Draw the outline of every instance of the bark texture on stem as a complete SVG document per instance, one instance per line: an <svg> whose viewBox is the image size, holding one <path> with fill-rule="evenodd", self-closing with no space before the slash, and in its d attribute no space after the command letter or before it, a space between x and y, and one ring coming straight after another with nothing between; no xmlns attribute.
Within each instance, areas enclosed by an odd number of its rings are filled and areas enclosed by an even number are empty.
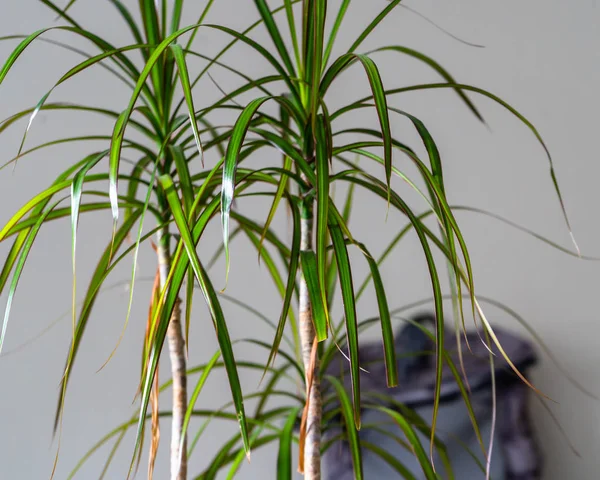
<svg viewBox="0 0 600 480"><path fill-rule="evenodd" d="M180 302L177 300L172 314L167 333L172 376L173 383L172 388L173 401L172 410L171 457L171 480L187 480L187 438L184 438L182 452L180 453L181 437L187 404L187 386L186 365L185 344L182 331ZM161 288L165 284L170 267L170 256L168 246L168 235L159 238L158 255Z"/></svg>
<svg viewBox="0 0 600 480"><path fill-rule="evenodd" d="M312 314L312 309L307 287L303 277L300 283L299 310L299 326L303 360L306 378L312 377L313 381L308 398L308 409L304 457L304 474L306 480L321 480L321 428L322 406L319 373L319 360L317 355L313 373L309 376L309 371L311 367L311 353L315 336ZM301 250L312 250L313 220L312 209L309 205L303 213L303 217L301 221Z"/></svg>

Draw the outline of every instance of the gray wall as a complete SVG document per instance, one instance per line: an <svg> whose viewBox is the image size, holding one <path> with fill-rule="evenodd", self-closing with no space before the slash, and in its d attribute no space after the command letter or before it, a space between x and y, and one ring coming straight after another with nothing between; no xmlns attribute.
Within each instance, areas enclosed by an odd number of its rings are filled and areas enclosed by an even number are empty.
<svg viewBox="0 0 600 480"><path fill-rule="evenodd" d="M598 13L596 1L563 2L556 0L489 2L470 0L447 2L406 2L461 37L486 46L478 49L455 41L409 11L400 9L378 31L364 48L385 42L411 46L436 58L462 82L482 86L510 102L535 123L551 150L575 235L584 254L598 254L597 181L600 169L596 163L600 72ZM57 444L52 441L52 421L62 367L71 332L70 317L51 323L70 307L71 284L69 224L63 221L46 226L33 250L16 297L0 369L0 478L45 479L51 471ZM480 215L459 212L458 218L470 247L478 292L505 303L528 320L567 371L592 391L600 393L597 304L600 266L567 256L517 230ZM475 98L487 121L487 127L477 123L450 92L407 93L391 103L420 116L434 133L444 157L450 203L476 206L500 214L570 249L570 242L553 189L544 152L529 131L506 111L484 98ZM107 366L98 372L119 339L129 296L123 284L103 293L90 323L70 385L56 478L63 479L93 442L136 411L132 405L140 363L140 349L154 264L150 246L142 247L131 320L120 346ZM531 403L546 457L546 479L597 479L600 416L598 404L575 388L545 354L533 377L534 384L555 401L549 405L565 431L564 435L537 401ZM40 43L26 53L0 88L1 118L32 105L79 57ZM83 144L50 148L22 159L14 172L8 167L0 173L0 219L2 223L36 191L48 185L59 171L98 145ZM229 294L252 303L273 319L279 311L275 292L250 247L242 242L234 244ZM393 307L430 295L423 258L415 239L409 237L383 270ZM123 109L128 91L98 68L58 89L53 98ZM39 116L26 145L33 146L51 138L111 131L109 121L83 115L48 113ZM78 259L78 298L82 295L98 254L110 239L110 215L105 213L81 220ZM366 195L357 206L351 227L377 253L384 249L383 234L396 231L404 220L394 215L385 223L385 207ZM34 0L2 0L0 34L27 33L52 23L55 15ZM130 41L107 1L79 0L72 13L85 26L110 37L116 45ZM377 55L388 86L438 80L436 74L411 60ZM217 345L201 297L197 296L190 350L191 364L209 359ZM242 27L256 17L252 1L220 0L208 20ZM384 1L354 1L339 45L347 45ZM232 305L226 306L234 338L267 337L271 331ZM236 432L233 425L216 423L201 440L191 470L198 471L220 442ZM274 478L275 449L254 452L252 464L243 466L241 478ZM366 80L355 69L339 82L329 98L333 105L366 92ZM212 378L199 401L199 408L217 407L230 399L225 378ZM15 155L25 123L0 136L1 161L5 162ZM266 72L266 66L242 48L228 57L253 76ZM107 478L122 478L128 466L133 437L127 436ZM94 478L110 450L105 446L75 478ZM490 305L485 309L493 323L522 332L516 321ZM162 422L163 440L156 478L166 478L169 426ZM197 47L213 51L225 38L204 32L198 36ZM219 225L215 221L201 252L206 258L219 242ZM261 361L268 352L238 345L238 356ZM207 83L195 93L198 105L215 95L213 85ZM126 263L111 276L113 282L127 282L131 268ZM416 145L406 123L394 121L394 131ZM374 313L375 300L367 297L358 310L363 317ZM225 90L236 84L221 70L215 76ZM69 40L85 49L89 45L71 35L55 34L48 37ZM0 58L5 59L16 41L0 42ZM243 378L247 393L256 388L258 376ZM214 268L217 287L222 284L222 263ZM23 348L19 347L53 324L44 335ZM570 437L581 458L570 451L565 436ZM276 220L284 231L287 223L283 215ZM167 379L168 363L164 361L161 376ZM185 20L191 23L198 13L190 11ZM407 186L396 185L414 199ZM414 208L425 208L417 199Z"/></svg>

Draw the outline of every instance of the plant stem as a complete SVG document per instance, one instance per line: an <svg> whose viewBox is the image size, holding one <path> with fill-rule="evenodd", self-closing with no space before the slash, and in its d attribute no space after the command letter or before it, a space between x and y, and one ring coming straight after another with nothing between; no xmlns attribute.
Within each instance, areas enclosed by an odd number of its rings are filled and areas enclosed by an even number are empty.
<svg viewBox="0 0 600 480"><path fill-rule="evenodd" d="M299 312L301 347L306 379L312 377L313 381L312 386L306 385L308 396L308 411L306 427L306 436L304 448L304 474L306 480L321 480L321 456L320 452L321 442L321 428L322 406L319 372L319 360L317 354L315 363L311 366L311 353L315 337L315 331L312 316L312 309L307 286L303 276L300 283ZM301 229L301 250L312 250L313 222L313 215L312 204L305 203L302 210ZM309 375L311 367L314 368L313 372Z"/></svg>
<svg viewBox="0 0 600 480"><path fill-rule="evenodd" d="M172 376L172 391L173 399L172 404L171 463L171 480L187 480L187 437L181 441L184 420L187 407L187 384L186 367L185 344L182 331L180 302L178 300L174 307L167 332ZM159 232L158 258L161 290L166 282L170 268L169 235L168 228ZM180 445L184 446L180 454Z"/></svg>

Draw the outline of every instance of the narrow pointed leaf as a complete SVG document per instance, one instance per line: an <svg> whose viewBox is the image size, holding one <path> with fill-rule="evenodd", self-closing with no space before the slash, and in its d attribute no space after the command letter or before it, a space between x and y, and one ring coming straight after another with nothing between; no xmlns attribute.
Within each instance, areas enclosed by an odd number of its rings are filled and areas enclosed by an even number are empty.
<svg viewBox="0 0 600 480"><path fill-rule="evenodd" d="M368 78L381 129L381 137L383 141L385 166L386 182L389 190L392 170L392 139L387 100L387 95L382 82L381 76L375 62L366 55L350 54L346 54L338 59L328 70L325 74L321 86L321 95L323 96L337 75L346 68L353 62L357 60L361 63Z"/></svg>
<svg viewBox="0 0 600 480"><path fill-rule="evenodd" d="M296 75L294 67L280 32L275 21L272 13L269 9L266 0L253 0L258 10L266 28L288 73L292 77Z"/></svg>
<svg viewBox="0 0 600 480"><path fill-rule="evenodd" d="M357 429L360 429L361 422L360 415L361 404L360 397L360 372L357 318L353 282L350 263L346 245L340 227L331 223L329 227L339 275L345 316L347 345L348 345L348 353L350 360L350 367L354 413L354 421Z"/></svg>
<svg viewBox="0 0 600 480"><path fill-rule="evenodd" d="M372 52L380 52L391 51L407 55L417 59L431 67L449 83L452 84L457 84L456 80L437 62L431 58L411 48L400 46L386 46L388 47L378 48ZM459 88L454 88L455 91L471 111L480 121L484 122L484 119L473 103L466 95L463 90Z"/></svg>
<svg viewBox="0 0 600 480"><path fill-rule="evenodd" d="M435 432L439 407L439 403L441 391L443 359L442 350L444 338L444 322L443 299L439 278L435 261L428 241L428 237L433 240L435 236L431 235L406 203L395 191L387 189L381 182L371 176L365 175L372 183L366 182L361 179L348 177L348 179L357 183L382 196L386 190L389 202L405 214L413 225L425 256L431 282L434 299L436 322L436 379L434 393L434 400L432 420L432 432ZM430 450L433 452L433 444L434 438L432 433ZM380 186L375 187L376 183Z"/></svg>
<svg viewBox="0 0 600 480"><path fill-rule="evenodd" d="M270 366L274 360L279 348L285 329L285 323L288 316L291 312L290 307L296 284L296 278L300 257L300 215L297 207L292 201L290 203L293 221L293 240L290 255L290 263L288 269L288 276L283 305L273 342L273 346L268 359L266 366Z"/></svg>
<svg viewBox="0 0 600 480"><path fill-rule="evenodd" d="M360 442L355 424L353 418L353 411L351 402L341 382L336 377L326 376L327 380L331 383L339 399L341 410L346 428L346 434L348 443L350 448L355 478L357 480L361 480L364 478Z"/></svg>
<svg viewBox="0 0 600 480"><path fill-rule="evenodd" d="M71 226L72 248L72 255L73 269L75 269L75 263L77 230L81 200L82 190L86 175L94 167L108 154L108 150L100 153L93 154L86 158L86 161L84 167L78 171L73 180L71 188Z"/></svg>
<svg viewBox="0 0 600 480"><path fill-rule="evenodd" d="M383 407L377 407L377 409L386 414L401 428L404 434L411 445L423 472L427 480L436 480L439 478L434 471L430 461L417 435L412 427L401 414L394 410Z"/></svg>
<svg viewBox="0 0 600 480"><path fill-rule="evenodd" d="M7 299L0 337L0 352L1 352L4 342L10 314L14 296L24 267L32 246L40 229L44 223L47 216L62 199L61 200L45 211L39 218L36 223L31 229L24 243L16 264L9 290Z"/></svg>
<svg viewBox="0 0 600 480"><path fill-rule="evenodd" d="M179 446L179 453L183 452L184 442L192 414L198 398L209 376L217 362L221 356L221 352L217 351L203 369L200 377L197 382L193 392L190 397L185 415L181 433L181 442ZM178 460L181 461L181 456Z"/></svg>
<svg viewBox="0 0 600 480"><path fill-rule="evenodd" d="M399 474L403 479L408 480L417 480L417 478L413 475L411 471L406 468L395 456L380 446L361 439L361 446L375 454L383 460ZM387 432L385 429L381 433Z"/></svg>
<svg viewBox="0 0 600 480"><path fill-rule="evenodd" d="M195 117L195 111L188 70L187 65L182 47L177 44L172 44L169 46L174 56L178 68L181 85L188 107L189 117L197 148L201 158L202 163L204 166L204 160L203 149L198 128Z"/></svg>
<svg viewBox="0 0 600 480"><path fill-rule="evenodd" d="M56 431L60 421L68 382L70 378L70 373L77 354L84 333L95 302L100 291L100 287L106 278L110 264L110 261L113 251L119 248L128 236L135 223L141 214L141 210L137 210L118 228L112 242L107 246L99 260L90 281L77 322L74 335L66 362L65 373L62 379L55 420L54 430ZM113 266L118 263L116 260Z"/></svg>
<svg viewBox="0 0 600 480"><path fill-rule="evenodd" d="M534 135L541 145L545 152L549 162L551 179L560 204L564 219L574 245L579 253L579 248L575 240L567 213L563 198L559 187L554 168L554 163L551 155L543 139L538 131L530 121L518 111L499 97L483 89L465 84L435 83L430 84L412 85L412 86L386 90L385 94L390 95L400 93L433 89L444 89L449 88L470 91L489 98L503 107L520 120ZM370 96L354 102L358 104L370 99ZM339 111L332 114L334 118Z"/></svg>
<svg viewBox="0 0 600 480"><path fill-rule="evenodd" d="M322 67L323 71L326 67L330 57L333 46L334 46L336 37L345 16L347 10L351 0L343 0L339 8L338 13L335 20L331 30L329 36L326 48L323 56Z"/></svg>
<svg viewBox="0 0 600 480"><path fill-rule="evenodd" d="M136 85L126 109L119 117L116 122L113 131L110 152L109 176L110 174L109 191L113 208L113 222L118 221L117 192L117 179L119 168L123 139L126 127L132 114L137 100L146 83L148 77L164 53L177 38L196 27L191 25L176 32L166 38L155 48L138 77ZM144 14L151 17L144 19L149 21L149 25L145 25L146 29L150 28L150 34L154 37L153 28L154 22L151 20L152 14L150 10ZM152 6L147 6L144 8L155 9L151 0ZM147 3L148 0L141 0ZM156 44L150 41L151 44Z"/></svg>
<svg viewBox="0 0 600 480"><path fill-rule="evenodd" d="M351 46L348 51L348 53L353 53L371 33L379 24L382 20L386 18L389 13L402 1L400 0L392 0L375 18L363 31Z"/></svg>
<svg viewBox="0 0 600 480"><path fill-rule="evenodd" d="M301 251L300 253L302 272L308 287L308 291L311 302L314 324L317 338L319 342L327 339L327 317L325 311L325 307L319 286L316 257L314 251Z"/></svg>
<svg viewBox="0 0 600 480"><path fill-rule="evenodd" d="M168 146L172 153L179 182L182 196L184 211L188 217L192 214L191 210L194 199L194 187L190 175L189 167L185 157L184 152L180 145L175 146Z"/></svg>
<svg viewBox="0 0 600 480"><path fill-rule="evenodd" d="M140 44L144 42L138 27L131 13L123 3L119 0L109 0L118 10L121 16L128 26L133 36L135 41Z"/></svg>
<svg viewBox="0 0 600 480"><path fill-rule="evenodd" d="M387 383L388 387L393 387L398 385L398 376L394 337L389 308L383 282L379 270L378 264L372 256L364 244L358 244L368 263L376 294L382 333Z"/></svg>
<svg viewBox="0 0 600 480"><path fill-rule="evenodd" d="M175 0L172 8L171 19L171 24L169 34L176 32L180 27L182 13L184 1L182 0ZM197 24L202 22L201 19Z"/></svg>
<svg viewBox="0 0 600 480"><path fill-rule="evenodd" d="M298 408L292 410L287 419L279 437L279 450L277 462L277 480L292 480L292 450L291 450L293 434L293 430L296 424L299 412Z"/></svg>
<svg viewBox="0 0 600 480"><path fill-rule="evenodd" d="M206 27L221 31L248 45L270 63L281 76L282 81L284 81L288 87L291 94L295 99L299 99L298 90L296 83L290 75L286 72L284 68L270 52L261 45L248 37L244 33L240 33L227 27L220 25L211 24ZM283 5L279 8L282 9Z"/></svg>
<svg viewBox="0 0 600 480"><path fill-rule="evenodd" d="M208 1L198 19L195 24L199 26L203 24L205 18L208 14L215 0L208 0ZM192 44L198 31L198 27L192 31L190 37L186 45L186 50L188 50ZM259 23L261 22L256 22Z"/></svg>
<svg viewBox="0 0 600 480"><path fill-rule="evenodd" d="M229 220L231 208L234 197L234 186L239 156L251 121L253 117L260 107L267 101L271 99L275 100L283 106L289 105L289 101L283 97L261 97L253 100L246 106L238 118L232 132L230 140L227 147L223 172L221 194L221 218L223 233L223 242L225 246L226 268L226 279L229 271L229 250L228 246L229 236Z"/></svg>
<svg viewBox="0 0 600 480"><path fill-rule="evenodd" d="M316 237L316 252L317 270L320 292L322 299L322 303L326 306L325 313L329 324L329 319L327 303L327 288L326 279L327 257L326 251L327 237L328 212L330 203L329 192L329 171L330 157L328 153L328 145L330 141L326 134L323 116L318 115L315 134L316 140L316 167L317 181L316 188L317 192Z"/></svg>
<svg viewBox="0 0 600 480"><path fill-rule="evenodd" d="M310 64L307 67L307 71L311 76L306 79L310 81L311 89L311 113L314 122L321 99L319 86L321 77L323 55L325 28L325 22L327 2L315 0L307 0L313 5L308 11L313 14L307 20L311 25L311 33L307 48L311 50Z"/></svg>
<svg viewBox="0 0 600 480"><path fill-rule="evenodd" d="M284 6L285 8L287 21L290 33L290 38L294 51L295 58L298 69L299 76L301 76L301 59L298 40L297 31L295 22L295 18L293 10L293 4L298 2L289 0L284 0Z"/></svg>

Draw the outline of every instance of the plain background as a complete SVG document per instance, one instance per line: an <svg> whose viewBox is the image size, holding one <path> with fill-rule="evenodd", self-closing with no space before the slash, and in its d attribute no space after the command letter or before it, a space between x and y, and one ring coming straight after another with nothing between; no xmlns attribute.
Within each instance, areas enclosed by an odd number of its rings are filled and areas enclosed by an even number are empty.
<svg viewBox="0 0 600 480"><path fill-rule="evenodd" d="M473 0L433 1L405 2L459 37L486 46L480 49L457 42L409 10L397 9L364 46L364 50L387 43L409 46L435 58L460 81L488 89L518 108L537 126L552 152L570 220L583 254L600 255L598 134L600 103L599 11L595 0L539 0L492 2ZM70 234L68 221L45 226L31 255L15 299L5 350L0 360L0 478L33 479L49 477L58 443L52 443L52 422L61 373L71 331L69 315L53 323L71 304ZM570 240L550 178L547 159L531 132L505 110L486 99L472 96L486 118L487 128L476 121L450 91L410 93L393 99L392 104L416 114L427 123L443 153L448 195L452 204L476 206L504 216L572 250ZM600 393L597 302L600 264L575 259L498 221L471 213L457 214L471 252L477 292L507 304L526 319L540 335L566 371L593 392ZM130 263L117 270L110 280L118 285L102 295L90 323L70 384L56 478L63 479L96 440L133 414L148 294L155 265L149 245L142 247L131 320L117 351L106 367L97 373L119 340L127 307ZM548 404L564 430L563 434L537 400L532 402L536 430L546 455L545 479L595 479L600 462L600 404L577 390L543 353L532 378L536 386L555 401ZM0 88L1 118L34 104L81 57L40 42L25 53ZM12 166L0 171L0 220L3 224L25 200L52 182L58 172L97 147L82 143L40 151L22 159L13 173ZM278 318L279 301L264 269L257 266L255 253L246 243L234 243L229 294L251 303L272 319ZM383 270L393 307L430 296L424 260L414 237L406 239ZM128 90L100 69L93 70L58 89L53 97L121 110L128 100ZM45 113L37 118L26 146L32 147L52 138L110 132L111 122L87 115ZM385 224L385 206L368 196L359 197L351 226L376 255L383 250L386 238L405 222L392 214ZM77 270L79 299L110 234L110 214L106 212L81 220ZM54 23L54 14L35 0L2 0L0 35L28 33ZM108 1L79 0L71 13L86 27L109 38L117 46L131 42ZM419 63L396 56L376 55L388 87L439 81L436 74ZM200 295L192 327L190 364L206 361L217 346ZM251 0L218 0L208 20L242 28L258 17ZM355 0L350 9L337 49L340 53L385 3L380 0ZM216 422L201 439L189 470L197 474L222 441L235 434L234 424ZM258 337L269 341L270 330L239 308L227 304L233 338ZM344 75L331 92L331 105L367 94L367 83L357 68ZM252 465L244 465L239 478L274 478L276 448L254 452ZM218 407L230 399L226 378L216 375L199 399L198 408ZM236 49L226 58L253 76L264 75L268 67L247 49ZM15 156L25 124L21 123L0 137L0 161L6 162ZM106 478L124 478L134 438L128 435ZM106 447L93 456L76 478L96 478L110 450ZM155 478L167 478L169 424L162 422L162 448ZM500 310L488 305L487 314L496 325L521 331L522 327ZM222 36L201 32L195 44L198 50L212 51L225 40ZM219 222L213 222L202 255L207 257L219 243ZM267 352L239 344L237 357L263 361ZM394 120L394 133L416 145L408 124ZM209 82L194 92L198 106L216 91ZM49 34L92 52L90 45L73 35ZM360 305L359 314L364 317L375 313L375 300L369 296ZM183 23L193 23L203 2L191 2ZM236 84L222 69L214 77L226 91ZM0 58L7 58L16 41L0 42ZM256 389L258 376L243 377L245 392ZM376 125L374 115L366 114L353 123ZM222 279L222 263L213 269L217 286ZM55 325L33 342L21 347L50 325ZM566 437L570 438L580 457L571 452ZM169 366L164 361L161 376L167 379ZM285 231L286 221L282 214L277 224ZM145 477L145 459L138 476ZM259 31L254 38L266 39Z"/></svg>

